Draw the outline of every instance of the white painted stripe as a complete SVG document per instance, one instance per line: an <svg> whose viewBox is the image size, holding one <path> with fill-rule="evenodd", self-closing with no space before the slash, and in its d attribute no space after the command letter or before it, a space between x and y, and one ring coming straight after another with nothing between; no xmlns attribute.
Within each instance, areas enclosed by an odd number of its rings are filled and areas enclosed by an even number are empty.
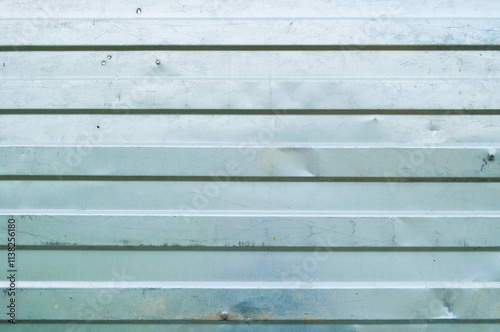
<svg viewBox="0 0 500 332"><path fill-rule="evenodd" d="M438 281L434 282L423 282L419 281L405 282L314 282L310 283L296 282L235 282L229 281L225 282L205 282L201 281L191 282L155 282L107 281L18 281L15 286L20 289L110 289L142 289L146 288L169 289L496 289L500 288L500 282ZM0 288L9 288L9 282L3 280L0 284Z"/></svg>

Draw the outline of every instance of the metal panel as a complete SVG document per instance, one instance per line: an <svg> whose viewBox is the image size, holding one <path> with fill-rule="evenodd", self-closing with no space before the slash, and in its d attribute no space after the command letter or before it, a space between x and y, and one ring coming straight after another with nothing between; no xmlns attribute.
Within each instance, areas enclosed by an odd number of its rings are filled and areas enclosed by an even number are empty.
<svg viewBox="0 0 500 332"><path fill-rule="evenodd" d="M0 329L8 331L396 331L496 331L500 322L500 166L498 154L500 147L500 3L493 0L394 1L364 0L189 1L173 2L114 0L88 4L75 0L57 3L28 0L5 0L0 5L0 232L7 236L9 218L16 221L16 325L8 324L4 313ZM1 281L3 308L10 304L9 281ZM1 235L0 246L6 251L10 239Z"/></svg>
<svg viewBox="0 0 500 332"><path fill-rule="evenodd" d="M498 44L500 40L498 32L499 18L493 18L432 18L414 18L406 19L382 17L375 20L363 18L307 18L251 19L241 18L228 20L223 18L219 19L139 19L68 19L52 18L50 25L43 20L12 19L0 22L0 27L5 33L0 40L0 45L13 46L51 46L58 43L71 46L99 45L125 46L130 44L144 46L153 45L184 45L193 46L236 45L240 46L277 45L337 45L346 46L354 44L361 45L442 45L443 43L453 45L479 45ZM356 35L364 35L371 25L375 25L376 34L369 31L369 38L356 38Z"/></svg>

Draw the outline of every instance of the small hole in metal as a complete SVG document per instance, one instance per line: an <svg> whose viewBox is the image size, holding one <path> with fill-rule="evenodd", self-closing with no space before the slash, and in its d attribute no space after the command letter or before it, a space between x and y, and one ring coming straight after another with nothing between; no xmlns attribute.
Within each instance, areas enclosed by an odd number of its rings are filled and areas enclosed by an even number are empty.
<svg viewBox="0 0 500 332"><path fill-rule="evenodd" d="M141 14L142 13L142 9L141 8L137 8L136 12L137 14Z"/></svg>
<svg viewBox="0 0 500 332"><path fill-rule="evenodd" d="M106 61L103 60L101 63L102 66L105 66L106 65Z"/></svg>
<svg viewBox="0 0 500 332"><path fill-rule="evenodd" d="M112 58L111 54L110 56L109 54L107 57L108 60L111 60Z"/></svg>
<svg viewBox="0 0 500 332"><path fill-rule="evenodd" d="M494 155L489 155L488 160L490 161L494 161L495 157Z"/></svg>
<svg viewBox="0 0 500 332"><path fill-rule="evenodd" d="M155 64L156 62L156 65L160 65L161 63L161 61L160 60L156 60Z"/></svg>

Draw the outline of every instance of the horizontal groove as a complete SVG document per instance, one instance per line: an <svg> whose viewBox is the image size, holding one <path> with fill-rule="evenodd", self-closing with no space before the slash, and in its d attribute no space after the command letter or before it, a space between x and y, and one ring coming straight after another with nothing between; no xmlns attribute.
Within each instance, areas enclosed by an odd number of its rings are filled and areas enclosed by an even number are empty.
<svg viewBox="0 0 500 332"><path fill-rule="evenodd" d="M54 148L62 149L75 148L93 148L100 149L109 148L118 149L139 148L152 149L150 148L163 149L189 149L193 148L202 149L222 148L227 149L340 149L338 150L347 149L351 150L358 149L371 149L375 150L386 149L396 149L400 150L417 149L424 149L436 151L449 150L466 150L481 149L488 150L495 146L500 146L500 144L496 142L466 143L461 142L445 143L416 143L410 142L406 143L378 142L373 143L367 142L342 142L338 143L334 142L304 142L286 141L263 143L251 143L236 141L197 142L151 143L142 143L126 142L114 143L68 142L60 141L62 142L35 143L31 142L27 143L19 142L6 143L0 142L0 148L18 149L23 148L51 149Z"/></svg>
<svg viewBox="0 0 500 332"><path fill-rule="evenodd" d="M235 177L219 176L123 176L110 176L106 175L98 176L74 175L66 175L62 176L54 175L0 175L0 181L159 181L174 181L178 182L197 181L216 181L239 182L420 182L444 182L448 183L491 182L500 182L500 178L496 177L485 178L463 177L455 178L457 177L405 177L312 177L249 177L239 176Z"/></svg>
<svg viewBox="0 0 500 332"><path fill-rule="evenodd" d="M269 282L263 281L122 281L118 282L114 281L95 281L91 280L81 281L56 281L48 280L46 281L20 281L16 286L24 290L33 289L133 289L178 289L187 290L192 289L199 290L203 289L242 290L257 289L262 290L266 289L275 290L279 289L288 290L335 290L392 289L406 290L413 289L500 289L500 282L490 281L376 281L328 281L324 282L286 281ZM7 287L10 281L1 281L0 287Z"/></svg>
<svg viewBox="0 0 500 332"><path fill-rule="evenodd" d="M255 252L314 252L318 251L339 252L469 252L473 251L484 252L495 252L500 251L500 247L402 247L367 247L331 247L319 246L301 247L279 246L272 247L268 246L188 246L164 246L142 245L135 246L121 245L109 245L105 246L101 245L96 246L80 245L25 245L17 244L15 250L60 251L82 250L93 251L188 251L219 252L223 251L238 252L246 251ZM8 246L2 245L0 250L6 250Z"/></svg>
<svg viewBox="0 0 500 332"><path fill-rule="evenodd" d="M189 21L224 21L228 22L249 21L294 21L299 20L322 21L329 20L352 21L367 20L371 21L382 20L401 21L420 20L450 20L454 19L467 20L499 20L494 16L474 16L464 15L448 16L444 15L434 16L418 15L412 16L396 15L375 17L374 15L328 15L324 16L310 15L306 16L302 15L286 16L281 15L273 16L256 16L238 15L216 16L181 16L177 15L171 16L165 16L143 17L139 19L143 22L158 21L178 21L182 22ZM113 14L109 16L105 15L96 17L92 16L55 16L50 18L57 20L78 21L92 21L96 20L100 21L119 20L120 22L127 21L137 22L137 16L117 16ZM41 20L40 16L13 16L17 14L7 17L1 17L0 21L26 21Z"/></svg>
<svg viewBox="0 0 500 332"><path fill-rule="evenodd" d="M306 320L302 319L292 320L248 320L205 320L201 319L197 320L187 320L185 319L173 320L108 320L35 320L37 319L29 320L16 318L16 323L47 324L78 324L87 325L110 324L123 324L140 325L145 324L172 325L176 324L197 325L267 325L274 325L289 324L296 328L298 323L306 325L319 325L323 324L334 325L385 325L422 324L422 325L429 324L485 324L500 323L500 319L473 319L458 318L452 319L448 318L438 319L422 319L390 320L361 320L357 319L349 320L332 320L314 319ZM1 320L0 325L8 323L6 320Z"/></svg>
<svg viewBox="0 0 500 332"><path fill-rule="evenodd" d="M157 109L123 109L109 108L107 109L0 109L0 115L66 115L92 115L96 114L111 115L278 115L282 116L287 115L500 115L500 109L482 109L478 110L470 109L435 109L431 110L411 109L261 109L257 110L247 109Z"/></svg>
<svg viewBox="0 0 500 332"><path fill-rule="evenodd" d="M300 77L286 76L263 77L255 76L242 76L238 77L224 76L152 76L108 77L63 77L9 77L1 79L5 82L62 82L60 81L69 82L75 81L82 82L108 82L111 80L115 82L121 81L126 82L132 81L135 82L154 81L155 83L164 82L215 82L220 81L224 82L228 81L237 82L324 82L371 82L389 81L398 82L437 82L442 81L451 82L455 81L460 82L496 82L500 81L500 77L491 78L485 77L463 77L465 78L441 77L423 78L406 76L398 77L381 76L379 77L346 77L324 76L304 76Z"/></svg>
<svg viewBox="0 0 500 332"><path fill-rule="evenodd" d="M488 44L484 45L58 45L30 45L0 46L0 52L37 51L59 51L63 52L80 51L363 51L451 51L492 51L500 50L500 45Z"/></svg>
<svg viewBox="0 0 500 332"><path fill-rule="evenodd" d="M441 218L500 218L500 211L419 211L415 212L401 211L284 211L254 210L250 211L220 210L92 210L88 209L84 210L38 209L0 209L0 216L14 217L21 216L45 216L49 217L74 216L80 216L93 218L98 216L105 217L211 217L228 217L241 218L247 217L266 218L271 217L275 218L304 217L331 218Z"/></svg>

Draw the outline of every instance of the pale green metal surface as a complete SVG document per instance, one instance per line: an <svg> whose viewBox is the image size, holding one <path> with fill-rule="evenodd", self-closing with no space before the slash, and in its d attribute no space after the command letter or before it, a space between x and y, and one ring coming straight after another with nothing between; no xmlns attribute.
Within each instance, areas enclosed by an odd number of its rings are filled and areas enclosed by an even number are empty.
<svg viewBox="0 0 500 332"><path fill-rule="evenodd" d="M75 0L57 3L28 0L4 0L0 4L0 244L6 251L8 219L16 219L16 326L7 323L7 314L2 314L1 331L497 331L500 321L500 44L500 3L492 0L414 1L336 0L216 1L194 0L171 2L116 0L90 4ZM7 308L9 282L3 276L1 306ZM1 273L8 273L6 256Z"/></svg>

